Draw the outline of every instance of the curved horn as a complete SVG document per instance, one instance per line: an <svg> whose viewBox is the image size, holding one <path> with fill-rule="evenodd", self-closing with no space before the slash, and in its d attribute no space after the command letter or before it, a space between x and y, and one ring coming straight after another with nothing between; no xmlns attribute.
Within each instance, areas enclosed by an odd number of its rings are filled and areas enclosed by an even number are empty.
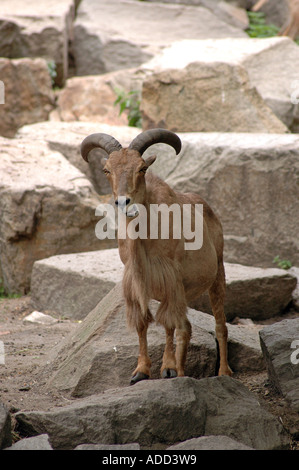
<svg viewBox="0 0 299 470"><path fill-rule="evenodd" d="M95 148L100 148L106 151L110 155L114 151L121 150L122 148L121 144L113 137L107 134L101 133L95 133L90 135L84 139L81 145L81 154L84 160L88 162L88 155L91 150Z"/></svg>
<svg viewBox="0 0 299 470"><path fill-rule="evenodd" d="M181 141L179 137L174 133L168 130L164 129L156 128L158 129L151 129L143 132L136 137L130 144L129 148L136 150L142 155L148 147L154 144L159 143L163 143L167 144L171 146L175 149L177 155L180 153L181 147Z"/></svg>

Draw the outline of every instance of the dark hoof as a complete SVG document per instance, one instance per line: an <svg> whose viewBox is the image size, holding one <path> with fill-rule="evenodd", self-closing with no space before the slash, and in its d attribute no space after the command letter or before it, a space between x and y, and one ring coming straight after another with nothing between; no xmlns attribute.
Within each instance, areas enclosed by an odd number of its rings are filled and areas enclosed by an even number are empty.
<svg viewBox="0 0 299 470"><path fill-rule="evenodd" d="M162 373L162 378L173 378L177 377L177 374L176 370L172 369L170 369L166 368L168 369L164 369Z"/></svg>
<svg viewBox="0 0 299 470"><path fill-rule="evenodd" d="M130 385L133 385L140 381L149 379L149 375L145 374L141 372L137 372L137 374L131 378Z"/></svg>

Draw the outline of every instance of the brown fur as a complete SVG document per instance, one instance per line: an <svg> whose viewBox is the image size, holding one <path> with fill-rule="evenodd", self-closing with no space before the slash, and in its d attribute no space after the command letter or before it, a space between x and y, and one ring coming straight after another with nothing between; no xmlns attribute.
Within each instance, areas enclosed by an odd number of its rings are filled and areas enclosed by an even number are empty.
<svg viewBox="0 0 299 470"><path fill-rule="evenodd" d="M150 239L148 234L148 239L119 239L119 251L121 259L125 265L123 281L123 288L129 326L136 327L139 337L140 350L137 367L133 374L141 373L149 376L151 362L148 356L146 334L148 325L153 319L148 307L149 300L153 298L161 302L156 315L156 321L165 327L166 335L166 343L161 371L175 370L178 376L183 375L188 345L191 335L191 326L186 315L188 303L197 298L208 289L216 322L216 336L219 342L220 356L220 365L219 374L231 375L227 360L227 331L223 307L225 291L225 277L223 263L223 239L221 223L207 203L195 194L183 194L174 191L161 179L149 172L145 174L139 170L145 169L153 163L154 159L150 157L144 161L136 150L124 149L111 154L105 165L115 200L120 196L125 196L131 199L130 204L136 203L143 204L147 209L148 218L150 204L196 204L204 204L203 245L200 250L184 250L184 238L174 239L171 232L169 239ZM173 337L176 330L176 351L174 351ZM132 219L127 218L127 227Z"/></svg>

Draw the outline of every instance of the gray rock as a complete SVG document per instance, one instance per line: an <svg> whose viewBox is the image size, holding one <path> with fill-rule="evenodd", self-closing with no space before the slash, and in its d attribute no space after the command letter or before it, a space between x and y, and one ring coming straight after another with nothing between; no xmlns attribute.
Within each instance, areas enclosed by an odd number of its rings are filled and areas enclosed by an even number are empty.
<svg viewBox="0 0 299 470"><path fill-rule="evenodd" d="M237 98L238 89L245 91L244 83L235 86L236 90L231 87L234 79L227 81L223 75L217 84L212 72L223 65L223 72L230 73L230 69L234 70L233 74L240 74L239 67L244 68L248 74L250 85L256 88L259 94L267 105L279 119L293 132L297 132L299 112L299 106L292 97L298 97L297 74L299 63L299 53L297 45L289 38L284 37L262 38L248 38L235 38L182 41L177 42L165 49L144 66L156 73L172 69L189 70L190 64L197 63L199 67L210 72L209 77L214 93L218 92L220 109L211 114L211 103L217 104L211 100L210 90L207 89L206 95L209 100L210 108L207 109L205 121L200 125L201 118L200 113L194 124L202 127L183 129L177 125L175 130L182 131L193 131L198 130L219 131L224 130L251 132L265 132L265 122L261 123L260 127L255 127L255 116L251 123L244 123L244 127L233 120L233 110L227 112L227 120L232 119L233 126L229 129L220 128L222 111L226 110L226 100L232 104L233 100ZM159 97L159 108L156 112L166 116L166 123L175 121L171 106L168 111L164 108ZM192 113L192 108L183 102L180 106L179 114L188 118L188 112ZM240 105L243 98L239 98L240 104L235 102L234 106L239 113L245 112ZM171 94L160 85L156 92L166 93ZM205 99L200 101L202 110L205 108ZM146 114L148 107L147 103L142 103ZM173 102L177 104L181 98L178 96ZM179 75L175 86L180 87ZM196 86L194 91L200 93L200 89ZM185 92L181 92L182 97L188 97ZM206 122L211 115L211 122ZM154 86L150 78L150 86ZM192 124L187 122L185 127Z"/></svg>
<svg viewBox="0 0 299 470"><path fill-rule="evenodd" d="M120 450L140 450L140 445L137 443L131 443L129 444L124 444L120 445L114 444L108 445L110 444L82 444L77 446L74 450L107 450L111 451Z"/></svg>
<svg viewBox="0 0 299 470"><path fill-rule="evenodd" d="M99 194L111 194L111 188L102 170L101 160L103 156L107 156L105 152L95 149L89 153L89 165L84 161L80 153L80 146L83 139L90 134L100 132L102 132L113 136L121 143L123 147L127 147L131 142L141 131L139 128L104 124L99 122L82 122L78 121L74 122L47 121L24 126L16 133L16 138L47 142L51 150L60 152L68 161L85 175L93 185ZM175 167L177 160L174 150L166 144L155 144L144 153L144 157L157 152L160 157L151 167L153 172L164 178L168 173L170 169ZM73 101L87 104L86 101L81 95L76 95Z"/></svg>
<svg viewBox="0 0 299 470"><path fill-rule="evenodd" d="M230 366L234 372L248 372L265 370L265 365L259 339L258 328L246 327L239 325L235 325L227 324L228 334L228 358ZM194 326L200 327L215 337L215 319L209 314L192 309L188 309L187 315L193 327Z"/></svg>
<svg viewBox="0 0 299 470"><path fill-rule="evenodd" d="M83 319L112 288L117 282L121 281L123 273L123 265L119 257L118 248L106 250L74 254L54 256L34 263L31 281L31 291L32 301L36 309L43 311L48 310L70 318ZM236 317L258 320L270 318L282 312L292 299L292 293L296 285L296 277L282 269L268 268L268 269L225 263L227 291L226 289L225 311L228 322ZM204 295L199 299L195 301L189 306L205 312L211 313L211 309L208 295Z"/></svg>
<svg viewBox="0 0 299 470"><path fill-rule="evenodd" d="M94 150L90 152L88 165L83 159L80 152L80 146L84 138L93 133L98 133L102 132L114 136L124 147L129 145L132 140L140 133L140 129L124 126L113 126L97 122L65 122L48 121L22 127L16 135L17 138L26 139L32 139L48 143L51 150L60 152L65 158L88 178L99 194L111 194L111 188L102 170L101 158L108 156L104 151ZM86 103L86 100L79 96L75 96L75 99Z"/></svg>
<svg viewBox="0 0 299 470"><path fill-rule="evenodd" d="M88 396L113 387L125 387L136 365L138 350L138 340L136 332L127 329L124 304L120 283L89 313L75 331L66 338L55 358L50 361L48 365L40 371L40 379L45 382L47 389L62 391L76 397ZM192 326L192 337L188 352L186 368L186 375L198 378L215 375L217 356L215 338L215 322L213 316L189 308L187 314ZM228 342L229 362L234 371L260 371L265 369L259 341L258 330L232 325L227 325L229 334ZM159 378L161 363L165 342L165 336L164 329L158 325L152 324L149 329L148 334L149 351L152 362L152 378ZM150 307L153 315L157 309L158 303L153 301Z"/></svg>
<svg viewBox="0 0 299 470"><path fill-rule="evenodd" d="M83 319L98 303L101 299L107 295L117 282L121 282L123 271L123 265L120 260L119 256L118 249L110 249L108 250L82 253L61 255L57 255L34 263L32 271L30 292L33 305L40 310L56 313L64 317L75 319Z"/></svg>
<svg viewBox="0 0 299 470"><path fill-rule="evenodd" d="M82 121L86 121L99 122L99 124L118 125L123 126L128 124L127 111L120 115L118 106L114 106L117 96L116 91L110 88L108 74L103 75L92 75L81 77L73 77L68 79L64 88L58 93L57 106L55 113L50 115L53 120L55 116L63 121L72 122L77 120Z"/></svg>
<svg viewBox="0 0 299 470"><path fill-rule="evenodd" d="M291 273L282 269L274 268L267 268L251 267L238 264L225 263L226 273L226 286L225 311L227 320L229 321L236 317L243 318L249 318L255 320L265 320L283 312L293 299L293 292L297 283L295 276ZM204 295L193 304L202 311L211 313L210 305L208 295Z"/></svg>
<svg viewBox="0 0 299 470"><path fill-rule="evenodd" d="M286 399L295 410L299 411L299 318L294 319L286 319L263 328L260 332L261 347L266 361L269 378L274 386Z"/></svg>
<svg viewBox="0 0 299 470"><path fill-rule="evenodd" d="M183 4L193 6L199 6L204 7L208 9L216 16L221 20L231 25L242 29L246 29L249 23L246 11L244 9L225 1L213 0L145 0L151 2L166 3L179 4Z"/></svg>
<svg viewBox="0 0 299 470"><path fill-rule="evenodd" d="M54 61L56 66L56 74L55 81L58 86L62 86L68 74L68 55L69 49L68 44L72 37L72 25L74 17L75 4L75 0L64 0L60 1L52 0L46 0L42 2L38 0L30 0L30 2L25 2L22 0L14 0L13 4L10 0L1 0L0 26L1 36L0 43L0 56L5 57L42 57L49 61Z"/></svg>
<svg viewBox="0 0 299 470"><path fill-rule="evenodd" d="M0 449L2 449L6 447L11 445L12 440L11 431L11 419L10 414L6 408L3 403L0 402Z"/></svg>
<svg viewBox="0 0 299 470"><path fill-rule="evenodd" d="M237 8L242 10L243 9L251 10L253 6L257 3L257 0L227 0L223 1L219 0L145 0L151 2L173 3L178 4L183 4L195 6L204 6L212 10L214 14L231 23L234 19L233 10L229 10L232 17L223 17L223 8L225 13L228 9L224 9L225 6ZM284 24L288 17L289 9L288 0L272 0L265 3L258 11L265 13L267 24L274 24L280 27Z"/></svg>
<svg viewBox="0 0 299 470"><path fill-rule="evenodd" d="M140 382L132 387L107 391L101 394L77 400L72 404L45 412L34 411L16 413L16 419L21 430L29 434L36 433L48 433L54 449L69 449L85 443L100 443L104 444L137 442L142 446L148 446L160 442L170 444L205 435L225 435L253 448L266 450L287 448L288 439L282 425L269 413L262 408L252 393L239 382L229 377L217 377L198 380L184 377L168 380L153 380Z"/></svg>
<svg viewBox="0 0 299 470"><path fill-rule="evenodd" d="M34 310L31 314L27 315L23 318L23 322L25 323L29 323L45 325L52 325L58 322L58 320L49 315L47 315L41 312L35 311Z"/></svg>
<svg viewBox="0 0 299 470"><path fill-rule="evenodd" d="M242 65L217 61L189 61L188 53L180 60L175 53L171 58L169 69L164 63L161 72L155 68L151 76L144 80L142 90L141 110L142 116L142 126L144 130L157 127L162 127L177 132L213 132L284 133L288 131L286 127L266 104L256 89L251 83L246 69ZM200 102L200 106L195 105Z"/></svg>
<svg viewBox="0 0 299 470"><path fill-rule="evenodd" d="M32 266L36 260L60 253L81 252L87 249L91 250L95 249L108 248L110 241L97 239L95 233L95 227L100 218L95 215L95 210L101 200L86 177L66 160L62 154L51 150L46 142L36 141L29 139L7 139L1 138L2 153L0 163L1 180L0 185L0 210L2 214L0 222L0 260L3 282L6 291L23 293L29 290Z"/></svg>
<svg viewBox="0 0 299 470"><path fill-rule="evenodd" d="M258 10L264 13L266 18L266 24L273 24L281 28L288 20L290 7L289 6L290 3L289 0L273 0L265 2L263 6ZM257 3L255 0L244 0L248 2L246 4L250 3L250 7ZM238 4L241 0L238 0Z"/></svg>
<svg viewBox="0 0 299 470"><path fill-rule="evenodd" d="M54 95L49 74L46 60L40 58L32 59L28 58L16 59L0 58L0 74L1 80L4 84L4 103L1 102L0 109L0 135L7 137L13 137L19 127L35 122L47 120L54 106ZM0 21L0 31L1 29L1 19Z"/></svg>
<svg viewBox="0 0 299 470"><path fill-rule="evenodd" d="M40 434L42 435L22 439L18 441L11 446L5 449L6 450L11 450L15 451L20 450L53 450L51 445L49 441L49 436L46 434Z"/></svg>
<svg viewBox="0 0 299 470"><path fill-rule="evenodd" d="M148 3L128 0L102 0L99 4L98 0L86 0L79 5L74 26L74 40L73 49L76 66L77 75L94 75L136 66L148 60L159 51L161 47L168 45L179 38L184 39L193 38L222 37L247 37L245 32L220 20L208 10L204 8L181 5L168 5L158 4L152 5Z"/></svg>
<svg viewBox="0 0 299 470"><path fill-rule="evenodd" d="M126 317L121 285L117 284L88 315L73 333L66 338L57 355L47 368L41 369L41 378L47 382L47 388L67 392L76 397L82 397L101 392L110 388L127 386L137 363L138 347L138 337L135 331L129 330L126 323ZM216 346L213 334L194 324L191 342L188 351L188 359L186 367L186 375L196 377L210 376L215 374L217 357ZM159 378L165 342L165 330L160 325L152 324L148 331L149 354L152 361L152 378ZM150 308L154 315L159 303L153 301Z"/></svg>
<svg viewBox="0 0 299 470"><path fill-rule="evenodd" d="M183 451L192 450L253 450L252 448L224 435L219 435L217 436L203 436L198 438L194 438L174 445L167 448L166 450L179 450Z"/></svg>
<svg viewBox="0 0 299 470"><path fill-rule="evenodd" d="M272 261L277 254L282 259L290 259L293 265L299 264L298 222L299 218L299 189L296 176L299 170L299 137L295 135L245 134L238 133L195 133L183 136L183 147L177 164L166 179L167 183L178 191L195 192L201 195L211 206L219 216L223 226L225 242L224 247L224 261L252 266L274 267Z"/></svg>

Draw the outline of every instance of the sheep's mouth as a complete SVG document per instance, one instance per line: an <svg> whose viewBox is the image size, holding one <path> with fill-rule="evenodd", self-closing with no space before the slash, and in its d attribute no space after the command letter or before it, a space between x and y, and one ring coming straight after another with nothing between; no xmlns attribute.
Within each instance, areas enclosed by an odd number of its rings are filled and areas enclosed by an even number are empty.
<svg viewBox="0 0 299 470"><path fill-rule="evenodd" d="M136 217L139 213L139 211L137 205L134 203L127 207L121 208L121 210L126 216L127 217L132 218Z"/></svg>

